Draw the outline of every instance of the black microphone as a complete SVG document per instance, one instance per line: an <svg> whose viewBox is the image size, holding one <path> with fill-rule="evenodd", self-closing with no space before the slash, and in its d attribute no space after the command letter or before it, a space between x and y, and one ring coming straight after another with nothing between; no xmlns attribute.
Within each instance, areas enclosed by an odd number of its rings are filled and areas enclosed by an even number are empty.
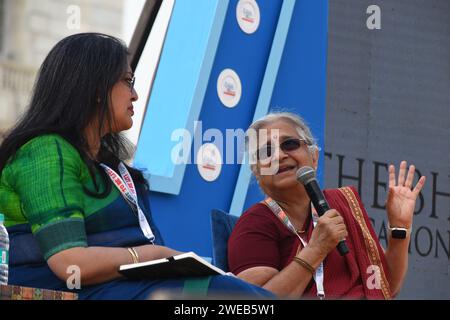
<svg viewBox="0 0 450 320"><path fill-rule="evenodd" d="M304 185L305 189L313 204L319 216L322 216L326 211L330 210L329 204L325 198L321 189L320 188L315 176L315 171L313 168L306 166L300 168L297 172L297 180ZM341 256L346 255L349 251L344 239L342 240L338 243L337 248Z"/></svg>

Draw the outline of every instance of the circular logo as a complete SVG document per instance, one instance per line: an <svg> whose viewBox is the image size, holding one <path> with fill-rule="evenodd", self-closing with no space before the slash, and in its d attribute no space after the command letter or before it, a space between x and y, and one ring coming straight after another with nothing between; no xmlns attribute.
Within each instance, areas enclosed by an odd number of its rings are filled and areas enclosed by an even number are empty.
<svg viewBox="0 0 450 320"><path fill-rule="evenodd" d="M224 69L219 76L217 84L217 89L218 95L220 100L226 107L231 108L235 107L239 102L241 97L242 92L242 88L240 78L234 70L230 69Z"/></svg>
<svg viewBox="0 0 450 320"><path fill-rule="evenodd" d="M222 165L222 156L217 146L211 143L206 143L200 147L197 156L197 167L200 174L203 179L209 182L215 181L219 176L221 171Z"/></svg>
<svg viewBox="0 0 450 320"><path fill-rule="evenodd" d="M236 11L237 19L239 25L242 31L248 34L252 34L257 31L260 23L260 12L258 4L255 0L239 0Z"/></svg>

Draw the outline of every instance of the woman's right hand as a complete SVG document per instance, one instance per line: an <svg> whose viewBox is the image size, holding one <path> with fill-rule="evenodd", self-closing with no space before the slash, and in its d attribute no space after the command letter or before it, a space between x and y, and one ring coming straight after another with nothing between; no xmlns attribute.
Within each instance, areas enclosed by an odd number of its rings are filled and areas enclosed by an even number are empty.
<svg viewBox="0 0 450 320"><path fill-rule="evenodd" d="M317 251L317 253L325 258L332 250L336 248L337 244L348 236L347 229L344 220L337 210L333 209L327 211L324 215L319 218L317 224L312 233L311 238L307 246Z"/></svg>

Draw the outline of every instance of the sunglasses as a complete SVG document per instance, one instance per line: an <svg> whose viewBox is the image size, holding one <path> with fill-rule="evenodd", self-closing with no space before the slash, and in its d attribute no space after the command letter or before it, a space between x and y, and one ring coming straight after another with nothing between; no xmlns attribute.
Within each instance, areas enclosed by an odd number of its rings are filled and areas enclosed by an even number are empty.
<svg viewBox="0 0 450 320"><path fill-rule="evenodd" d="M301 148L302 144L306 144L306 141L302 139L293 138L289 138L280 143L279 147L282 151L286 153L294 151L300 148ZM273 155L275 150L275 146L271 143L265 145L259 149L258 148L257 155L257 159L260 160L265 160L271 158Z"/></svg>

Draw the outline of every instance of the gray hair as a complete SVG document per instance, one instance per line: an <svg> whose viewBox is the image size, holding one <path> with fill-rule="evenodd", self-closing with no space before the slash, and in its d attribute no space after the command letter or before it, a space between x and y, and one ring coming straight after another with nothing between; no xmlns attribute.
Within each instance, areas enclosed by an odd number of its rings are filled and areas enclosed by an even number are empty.
<svg viewBox="0 0 450 320"><path fill-rule="evenodd" d="M259 119L252 123L247 131L246 138L246 142L247 150L252 158L251 150L249 148L249 141L251 137L251 132L256 133L261 129L277 121L284 121L290 123L297 131L301 139L305 140L305 141L308 146L308 150L312 153L320 149L317 144L316 140L312 134L310 129L307 125L304 119L296 114L289 112L272 112Z"/></svg>

